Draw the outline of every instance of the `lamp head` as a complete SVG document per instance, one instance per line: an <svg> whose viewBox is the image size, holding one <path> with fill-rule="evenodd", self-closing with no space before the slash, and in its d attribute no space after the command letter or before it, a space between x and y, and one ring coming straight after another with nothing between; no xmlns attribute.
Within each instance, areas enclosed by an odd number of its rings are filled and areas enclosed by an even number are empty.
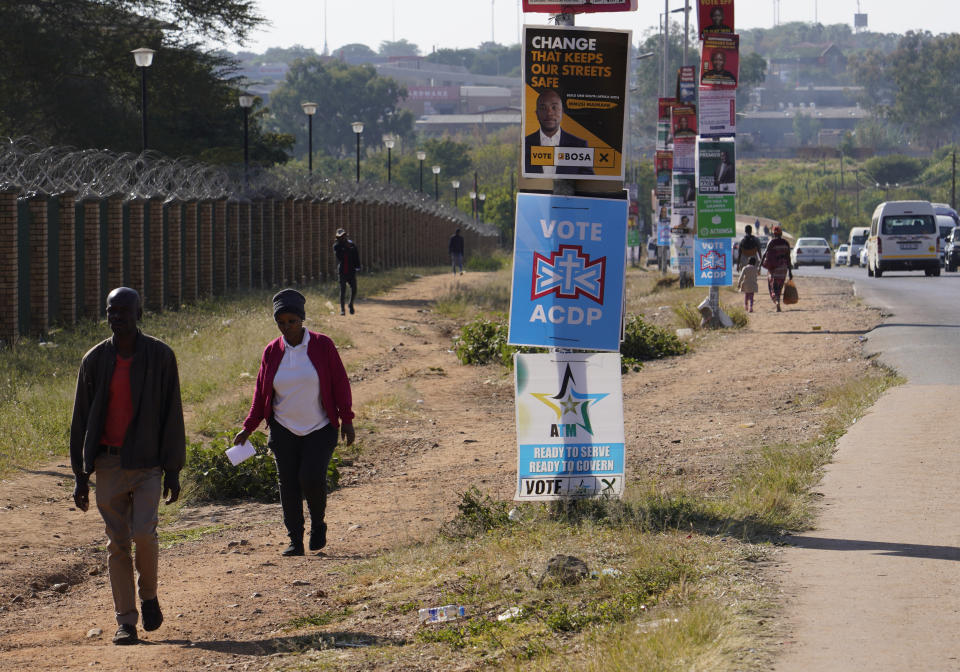
<svg viewBox="0 0 960 672"><path fill-rule="evenodd" d="M433 173L433 174L438 175L441 171L441 166L437 165L433 165L431 169Z"/></svg>
<svg viewBox="0 0 960 672"><path fill-rule="evenodd" d="M363 131L364 126L363 122L357 121L352 122L351 126L354 133L360 135Z"/></svg>
<svg viewBox="0 0 960 672"><path fill-rule="evenodd" d="M319 107L317 103L311 102L302 102L301 106L305 114L309 116L315 115Z"/></svg>
<svg viewBox="0 0 960 672"><path fill-rule="evenodd" d="M248 93L241 93L239 96L239 105L243 108L251 108L253 105L256 97Z"/></svg>
<svg viewBox="0 0 960 672"><path fill-rule="evenodd" d="M451 185L454 189L458 189L460 186L460 181L458 180L451 180Z"/></svg>
<svg viewBox="0 0 960 672"><path fill-rule="evenodd" d="M134 57L136 66L145 68L151 66L155 50L144 47L142 47L131 51Z"/></svg>
<svg viewBox="0 0 960 672"><path fill-rule="evenodd" d="M417 151L416 154L417 159L421 161L425 160L426 156L426 152L421 150L422 151Z"/></svg>

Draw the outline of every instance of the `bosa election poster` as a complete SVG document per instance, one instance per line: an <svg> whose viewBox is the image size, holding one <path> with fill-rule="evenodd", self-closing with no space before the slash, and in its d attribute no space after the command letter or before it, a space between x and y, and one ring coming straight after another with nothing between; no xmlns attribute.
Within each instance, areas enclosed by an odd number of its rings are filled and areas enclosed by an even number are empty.
<svg viewBox="0 0 960 672"><path fill-rule="evenodd" d="M620 355L615 354L559 353L545 354L516 354L514 361L517 435L518 439L517 500L547 500L571 497L619 496L623 493L624 470L624 433Z"/></svg>
<svg viewBox="0 0 960 672"><path fill-rule="evenodd" d="M533 178L592 180L623 180L624 171L623 159L625 110L627 103L627 63L631 32L625 31L543 26L525 26L523 61L523 176Z"/></svg>
<svg viewBox="0 0 960 672"><path fill-rule="evenodd" d="M633 11L637 9L637 0L523 0L522 11L526 13L587 13L621 11Z"/></svg>

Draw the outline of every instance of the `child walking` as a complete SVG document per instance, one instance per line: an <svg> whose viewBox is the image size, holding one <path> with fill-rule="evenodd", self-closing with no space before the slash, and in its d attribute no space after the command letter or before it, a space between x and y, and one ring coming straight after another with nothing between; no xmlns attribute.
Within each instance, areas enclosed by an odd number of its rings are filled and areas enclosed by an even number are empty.
<svg viewBox="0 0 960 672"><path fill-rule="evenodd" d="M738 281L738 288L740 292L744 293L744 306L747 311L753 313L754 294L758 291L758 278L759 270L756 257L750 257L747 265L743 267L740 273Z"/></svg>

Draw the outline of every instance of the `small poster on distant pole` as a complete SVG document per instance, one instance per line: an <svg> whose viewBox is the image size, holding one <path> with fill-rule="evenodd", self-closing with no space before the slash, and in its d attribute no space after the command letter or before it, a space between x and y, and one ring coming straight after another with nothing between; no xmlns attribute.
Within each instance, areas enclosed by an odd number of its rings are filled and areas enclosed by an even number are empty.
<svg viewBox="0 0 960 672"><path fill-rule="evenodd" d="M638 0L523 0L522 11L526 13L587 13L625 11L633 11L637 9Z"/></svg>
<svg viewBox="0 0 960 672"><path fill-rule="evenodd" d="M699 33L701 38L718 33L735 33L734 12L734 0L698 0Z"/></svg>
<svg viewBox="0 0 960 672"><path fill-rule="evenodd" d="M710 90L733 90L737 88L739 72L739 35L718 33L712 33L705 36L702 43L701 60L700 88Z"/></svg>
<svg viewBox="0 0 960 672"><path fill-rule="evenodd" d="M657 129L656 150L665 151L672 149L673 136L671 132L671 110L673 105L677 102L677 98L660 98L658 101L658 116Z"/></svg>
<svg viewBox="0 0 960 672"><path fill-rule="evenodd" d="M700 194L736 194L735 141L700 142L698 149L698 189Z"/></svg>

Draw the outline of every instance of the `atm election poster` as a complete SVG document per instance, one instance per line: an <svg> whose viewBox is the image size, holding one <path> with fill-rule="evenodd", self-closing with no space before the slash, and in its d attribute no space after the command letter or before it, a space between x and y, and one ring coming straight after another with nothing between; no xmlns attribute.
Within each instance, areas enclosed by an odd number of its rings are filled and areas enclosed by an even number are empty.
<svg viewBox="0 0 960 672"><path fill-rule="evenodd" d="M508 343L518 345L609 351L619 351L624 284L628 203L627 199L590 198L527 193L519 193L517 202L512 286Z"/></svg>
<svg viewBox="0 0 960 672"><path fill-rule="evenodd" d="M528 501L611 496L621 497L624 484L624 430L620 355L611 353L551 353L547 354L518 354L514 357L518 451L516 500Z"/></svg>
<svg viewBox="0 0 960 672"><path fill-rule="evenodd" d="M623 152L625 111L627 107L627 76L631 31L625 31L553 26L525 26L523 50L522 139L523 177L583 180L624 180Z"/></svg>

